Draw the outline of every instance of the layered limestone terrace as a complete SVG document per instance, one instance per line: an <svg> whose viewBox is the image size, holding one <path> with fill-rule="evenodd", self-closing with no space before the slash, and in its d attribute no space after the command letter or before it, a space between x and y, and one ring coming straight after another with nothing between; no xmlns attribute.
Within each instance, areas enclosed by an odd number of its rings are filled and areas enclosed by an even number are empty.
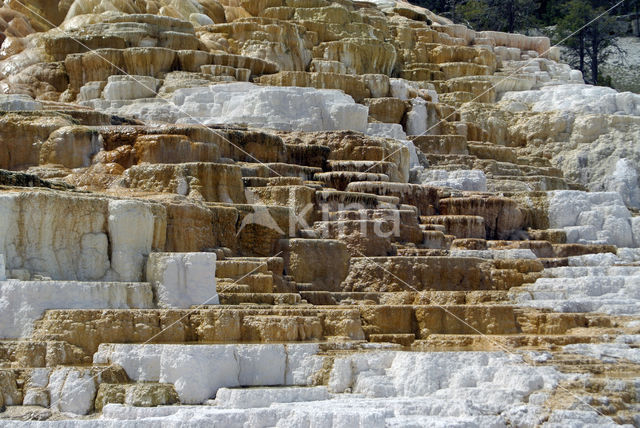
<svg viewBox="0 0 640 428"><path fill-rule="evenodd" d="M180 426L193 423L219 426L640 426L640 181L640 96L583 84L582 74L559 61L559 52L546 37L472 30L405 1L251 0L30 1L7 0L0 10L0 422L12 426Z"/></svg>

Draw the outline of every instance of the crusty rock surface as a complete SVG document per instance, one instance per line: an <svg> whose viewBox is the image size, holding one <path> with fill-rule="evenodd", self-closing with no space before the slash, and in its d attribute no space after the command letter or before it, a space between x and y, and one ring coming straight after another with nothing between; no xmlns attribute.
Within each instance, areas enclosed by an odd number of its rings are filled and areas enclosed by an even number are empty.
<svg viewBox="0 0 640 428"><path fill-rule="evenodd" d="M72 426L145 426L194 424L229 426L639 426L640 274L639 95L585 85L581 73L562 63L548 38L470 29L403 0L63 0L4 1L0 13L0 420L12 426L31 426L37 420Z"/></svg>

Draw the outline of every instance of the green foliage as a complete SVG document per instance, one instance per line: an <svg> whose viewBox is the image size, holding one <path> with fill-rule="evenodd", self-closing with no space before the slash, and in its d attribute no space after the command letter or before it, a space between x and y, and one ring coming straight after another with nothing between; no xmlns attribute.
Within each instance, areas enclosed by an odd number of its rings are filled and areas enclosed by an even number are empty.
<svg viewBox="0 0 640 428"><path fill-rule="evenodd" d="M478 31L487 30L511 32L524 32L536 28L547 27L547 32L555 44L561 44L565 49L567 60L572 66L582 71L586 81L595 84L608 84L606 77L599 77L599 67L616 50L620 52L615 34L616 26L615 13L629 13L639 8L640 0L625 0L622 4L614 7L620 0L417 0L412 3L423 6L456 22L465 24ZM603 13L612 8L609 13Z"/></svg>
<svg viewBox="0 0 640 428"><path fill-rule="evenodd" d="M536 18L539 24L543 26L548 26L555 25L559 19L561 19L563 14L562 12L566 5L567 1L549 0L539 0L537 3Z"/></svg>
<svg viewBox="0 0 640 428"><path fill-rule="evenodd" d="M599 66L614 52L619 49L617 45L617 39L614 34L616 23L614 17L607 13L605 7L594 8L590 0L570 0L566 6L564 16L557 22L553 36L554 43L558 43L566 48L566 57L571 65L583 72L587 81L594 84L599 84Z"/></svg>
<svg viewBox="0 0 640 428"><path fill-rule="evenodd" d="M473 29L485 29L489 27L490 19L489 6L484 0L470 0L457 6L456 13L460 20Z"/></svg>
<svg viewBox="0 0 640 428"><path fill-rule="evenodd" d="M490 30L511 32L525 30L531 27L535 20L534 13L536 9L536 3L529 0L421 0L411 2L424 7L460 23L464 23L477 30Z"/></svg>
<svg viewBox="0 0 640 428"><path fill-rule="evenodd" d="M456 11L457 5L465 0L415 0L410 3L420 6L424 7L439 14L439 15L444 16L457 22Z"/></svg>
<svg viewBox="0 0 640 428"><path fill-rule="evenodd" d="M490 8L494 13L492 14L493 25L497 25L500 31L505 31L509 32L522 31L526 30L532 27L534 23L535 2L528 0L487 0Z"/></svg>
<svg viewBox="0 0 640 428"><path fill-rule="evenodd" d="M598 80L597 84L600 86L607 86L613 88L613 84L611 76L607 75L599 74L598 76Z"/></svg>

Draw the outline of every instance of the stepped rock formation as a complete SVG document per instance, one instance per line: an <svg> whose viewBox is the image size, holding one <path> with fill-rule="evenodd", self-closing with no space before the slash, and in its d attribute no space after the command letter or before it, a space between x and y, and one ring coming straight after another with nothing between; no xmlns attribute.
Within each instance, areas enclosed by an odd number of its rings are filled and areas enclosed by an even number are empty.
<svg viewBox="0 0 640 428"><path fill-rule="evenodd" d="M0 425L111 426L370 426L640 426L640 95L584 85L581 74L563 63L547 38L469 29L407 2L391 0L5 0L0 17Z"/></svg>

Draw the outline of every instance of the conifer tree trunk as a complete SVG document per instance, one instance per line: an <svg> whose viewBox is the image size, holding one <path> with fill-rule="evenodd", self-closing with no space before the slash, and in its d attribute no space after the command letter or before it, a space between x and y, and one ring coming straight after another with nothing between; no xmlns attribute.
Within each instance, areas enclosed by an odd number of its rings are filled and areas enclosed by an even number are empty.
<svg viewBox="0 0 640 428"><path fill-rule="evenodd" d="M507 3L508 25L508 32L512 34L515 30L515 9L514 0L508 0Z"/></svg>
<svg viewBox="0 0 640 428"><path fill-rule="evenodd" d="M592 84L596 85L598 83L599 53L599 27L597 23L593 23L591 33L592 33L591 42L591 53L590 57L591 67L591 74Z"/></svg>
<svg viewBox="0 0 640 428"><path fill-rule="evenodd" d="M640 0L636 0L636 36L640 37Z"/></svg>
<svg viewBox="0 0 640 428"><path fill-rule="evenodd" d="M579 34L579 69L584 75L585 57L585 37L584 30L581 30Z"/></svg>

